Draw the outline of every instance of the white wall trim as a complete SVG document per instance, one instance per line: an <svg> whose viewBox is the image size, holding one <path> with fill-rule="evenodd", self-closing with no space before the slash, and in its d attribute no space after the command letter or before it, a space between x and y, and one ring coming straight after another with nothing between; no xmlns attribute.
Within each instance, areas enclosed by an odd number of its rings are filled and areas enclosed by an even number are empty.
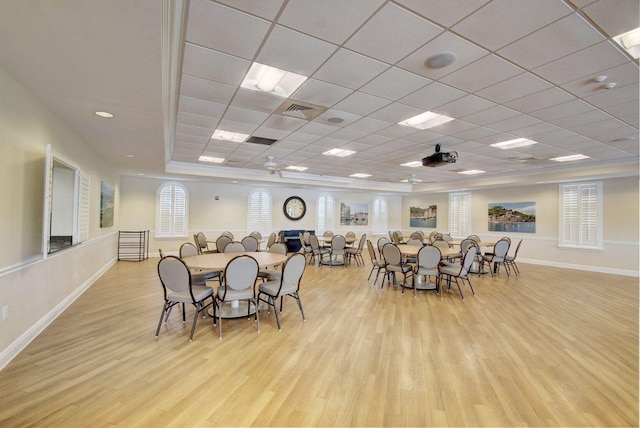
<svg viewBox="0 0 640 428"><path fill-rule="evenodd" d="M25 349L27 345L41 333L98 279L102 275L117 262L117 256L103 266L68 296L32 326L0 353L0 371L21 352Z"/></svg>
<svg viewBox="0 0 640 428"><path fill-rule="evenodd" d="M563 268L602 273L636 277L640 277L640 272L631 270L609 268L600 266L583 265L542 260L534 259L518 258L517 262L553 267Z"/></svg>

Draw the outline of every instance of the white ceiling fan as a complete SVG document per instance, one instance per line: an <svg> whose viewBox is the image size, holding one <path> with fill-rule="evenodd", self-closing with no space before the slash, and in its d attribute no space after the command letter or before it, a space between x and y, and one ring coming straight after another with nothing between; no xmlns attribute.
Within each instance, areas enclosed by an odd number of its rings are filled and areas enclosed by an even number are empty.
<svg viewBox="0 0 640 428"><path fill-rule="evenodd" d="M282 176L282 169L286 169L286 165L280 164L274 161L274 157L272 155L268 155L270 156L267 156L268 161L264 164L264 167L266 167L270 174L273 175L277 173L281 178Z"/></svg>
<svg viewBox="0 0 640 428"><path fill-rule="evenodd" d="M413 185L418 184L422 182L422 180L415 177L415 174L412 174L410 178L401 180L401 182L403 182L408 183Z"/></svg>

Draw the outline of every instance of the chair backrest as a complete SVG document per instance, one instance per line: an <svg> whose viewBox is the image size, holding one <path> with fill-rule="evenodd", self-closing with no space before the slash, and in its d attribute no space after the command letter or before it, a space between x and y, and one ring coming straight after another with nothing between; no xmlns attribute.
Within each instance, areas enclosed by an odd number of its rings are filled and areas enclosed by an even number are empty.
<svg viewBox="0 0 640 428"><path fill-rule="evenodd" d="M377 261L377 256L374 249L373 245L370 240L367 240L366 242L368 250L372 264L376 265L375 264Z"/></svg>
<svg viewBox="0 0 640 428"><path fill-rule="evenodd" d="M257 239L258 241L262 239L262 236L260 232L258 231L254 231L250 233L249 236L251 236Z"/></svg>
<svg viewBox="0 0 640 428"><path fill-rule="evenodd" d="M423 237L422 236L418 231L411 233L410 238L410 240L417 240L422 241Z"/></svg>
<svg viewBox="0 0 640 428"><path fill-rule="evenodd" d="M204 250L208 249L208 245L206 241L206 236L204 233L200 232L195 235L196 239L196 245L198 248L199 253L202 253L203 248Z"/></svg>
<svg viewBox="0 0 640 428"><path fill-rule="evenodd" d="M164 290L166 301L167 295L167 289L177 293L184 292L190 289L191 278L189 270L185 263L180 258L173 256L167 256L160 259L157 269L160 280Z"/></svg>
<svg viewBox="0 0 640 428"><path fill-rule="evenodd" d="M243 252L247 251L243 244L239 242L234 241L226 245L224 249L224 253L232 253Z"/></svg>
<svg viewBox="0 0 640 428"><path fill-rule="evenodd" d="M216 247L218 252L224 252L226 246L234 240L226 235L222 235L216 239Z"/></svg>
<svg viewBox="0 0 640 428"><path fill-rule="evenodd" d="M390 243L390 240L385 237L382 237L378 239L377 244L379 254L383 255L382 249L386 244Z"/></svg>
<svg viewBox="0 0 640 428"><path fill-rule="evenodd" d="M355 240L356 236L356 235L353 231L349 231L345 234L345 238L349 238Z"/></svg>
<svg viewBox="0 0 640 428"><path fill-rule="evenodd" d="M340 250L345 248L346 242L345 237L341 235L334 235L331 242L331 249L334 250Z"/></svg>
<svg viewBox="0 0 640 428"><path fill-rule="evenodd" d="M511 238L510 238L506 236L500 239L502 239L507 240L510 246L511 244Z"/></svg>
<svg viewBox="0 0 640 428"><path fill-rule="evenodd" d="M318 252L319 250L319 243L318 239L316 235L310 235L309 238L309 242L311 247L314 252Z"/></svg>
<svg viewBox="0 0 640 428"><path fill-rule="evenodd" d="M366 241L367 235L365 234L363 234L360 239L358 247L359 252L361 252L363 249Z"/></svg>
<svg viewBox="0 0 640 428"><path fill-rule="evenodd" d="M432 244L434 246L441 248L450 248L450 244L446 241L441 238L437 238Z"/></svg>
<svg viewBox="0 0 640 428"><path fill-rule="evenodd" d="M417 258L418 263L419 267L423 267L429 269L437 268L441 260L441 253L438 247L432 246L425 246L419 250Z"/></svg>
<svg viewBox="0 0 640 428"><path fill-rule="evenodd" d="M521 238L517 245L515 249L515 251L513 255L513 259L515 260L517 256L519 249L523 241Z"/></svg>
<svg viewBox="0 0 640 428"><path fill-rule="evenodd" d="M310 241L309 240L309 236L311 235L309 231L304 231L302 235L303 241L305 244L309 245Z"/></svg>
<svg viewBox="0 0 640 428"><path fill-rule="evenodd" d="M420 246L423 244L421 239L417 239L411 238L407 241L407 245L416 245Z"/></svg>
<svg viewBox="0 0 640 428"><path fill-rule="evenodd" d="M159 254L160 258L164 258L165 257L164 253L162 249L158 249Z"/></svg>
<svg viewBox="0 0 640 428"><path fill-rule="evenodd" d="M495 245L494 247L494 251L495 257L501 258L505 257L508 251L509 247L509 243L508 241L504 239L500 239Z"/></svg>
<svg viewBox="0 0 640 428"><path fill-rule="evenodd" d="M221 232L221 236L225 236L229 237L233 242L234 236L230 231L226 231L222 233Z"/></svg>
<svg viewBox="0 0 640 428"><path fill-rule="evenodd" d="M442 234L442 239L447 242L452 242L453 240L453 239L449 233L445 234Z"/></svg>
<svg viewBox="0 0 640 428"><path fill-rule="evenodd" d="M397 245L390 243L384 245L382 251L385 261L386 265L400 265L402 262L402 257L401 252Z"/></svg>
<svg viewBox="0 0 640 428"><path fill-rule="evenodd" d="M274 232L272 232L269 236L267 240L267 248L270 248L276 241L276 233Z"/></svg>
<svg viewBox="0 0 640 428"><path fill-rule="evenodd" d="M422 230L419 230L418 232L421 236L424 241L425 234Z"/></svg>
<svg viewBox="0 0 640 428"><path fill-rule="evenodd" d="M442 239L442 234L438 232L433 232L430 234L429 241L432 245L436 240L441 239Z"/></svg>
<svg viewBox="0 0 640 428"><path fill-rule="evenodd" d="M306 265L306 261L304 255L300 253L293 253L287 260L283 265L281 279L281 283L280 288L283 284L290 285L296 285L296 289L299 290L300 285L300 281L303 275Z"/></svg>
<svg viewBox="0 0 640 428"><path fill-rule="evenodd" d="M465 274L468 272L472 265L476 256L478 250L478 246L471 246L464 255L463 262L462 260L462 265L461 274Z"/></svg>
<svg viewBox="0 0 640 428"><path fill-rule="evenodd" d="M399 241L402 241L404 237L403 238L403 234L402 231L398 230L397 229L396 233L398 237Z"/></svg>
<svg viewBox="0 0 640 428"><path fill-rule="evenodd" d="M476 243L482 242L481 241L481 240L479 236L477 235L470 235L466 238L469 239L471 239L475 241L476 241Z"/></svg>
<svg viewBox="0 0 640 428"><path fill-rule="evenodd" d="M286 244L282 243L275 243L269 248L268 252L273 253L285 255L287 254L287 248Z"/></svg>
<svg viewBox="0 0 640 428"><path fill-rule="evenodd" d="M477 247L477 242L474 240L466 238L467 239L462 240L460 244L460 248L462 253L464 253L472 246Z"/></svg>
<svg viewBox="0 0 640 428"><path fill-rule="evenodd" d="M398 244L400 244L401 239L399 236L397 231L393 231L392 234L392 242L397 245Z"/></svg>
<svg viewBox="0 0 640 428"><path fill-rule="evenodd" d="M189 242L184 242L180 247L179 252L180 258L181 258L198 255L199 254L197 249L194 244L193 244Z"/></svg>
<svg viewBox="0 0 640 428"><path fill-rule="evenodd" d="M334 235L334 233L330 231L325 231L323 234L324 237L333 237Z"/></svg>
<svg viewBox="0 0 640 428"><path fill-rule="evenodd" d="M258 239L253 236L245 236L241 241L241 242L244 247L246 252L247 251L254 252L258 250L259 244Z"/></svg>
<svg viewBox="0 0 640 428"><path fill-rule="evenodd" d="M256 281L259 269L258 263L254 258L249 255L239 255L230 260L225 268L224 275L224 285L234 290L242 290L253 287Z"/></svg>

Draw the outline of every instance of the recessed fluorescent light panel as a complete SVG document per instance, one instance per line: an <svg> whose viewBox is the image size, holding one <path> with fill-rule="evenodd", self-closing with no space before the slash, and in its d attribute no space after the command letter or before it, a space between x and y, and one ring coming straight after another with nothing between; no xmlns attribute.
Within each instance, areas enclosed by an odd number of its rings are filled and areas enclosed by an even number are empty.
<svg viewBox="0 0 640 428"><path fill-rule="evenodd" d="M460 174L469 175L473 175L485 173L487 171L479 170L465 170L467 171L462 171L458 173Z"/></svg>
<svg viewBox="0 0 640 428"><path fill-rule="evenodd" d="M351 174L350 177L359 178L364 178L371 177L371 174L359 173L354 173L356 174Z"/></svg>
<svg viewBox="0 0 640 428"><path fill-rule="evenodd" d="M635 29L617 36L613 37L614 42L615 41L627 51L633 58L638 59L640 58L640 27Z"/></svg>
<svg viewBox="0 0 640 428"><path fill-rule="evenodd" d="M296 166L288 166L284 169L290 170L301 171L305 171L309 168L308 167Z"/></svg>
<svg viewBox="0 0 640 428"><path fill-rule="evenodd" d="M301 75L265 65L260 63L254 62L241 85L243 88L265 92L285 98L288 98L308 77Z"/></svg>
<svg viewBox="0 0 640 428"><path fill-rule="evenodd" d="M437 126L448 122L454 120L453 118L428 111L421 114L400 122L397 124L404 126L408 126L423 130Z"/></svg>
<svg viewBox="0 0 640 428"><path fill-rule="evenodd" d="M198 160L203 162L220 163L224 162L225 159L224 158L220 158L208 156L200 156Z"/></svg>
<svg viewBox="0 0 640 428"><path fill-rule="evenodd" d="M228 141L238 142L240 143L245 141L249 136L248 134L244 134L231 132L218 129L216 129L210 138L214 139Z"/></svg>
<svg viewBox="0 0 640 428"><path fill-rule="evenodd" d="M355 151L342 149L335 148L330 150L329 150L322 153L324 155L328 155L340 157L344 157L352 155L356 153Z"/></svg>
<svg viewBox="0 0 640 428"><path fill-rule="evenodd" d="M413 162L409 162L401 164L400 165L400 166L411 167L420 167L422 166L422 162L420 161L411 161Z"/></svg>
<svg viewBox="0 0 640 428"><path fill-rule="evenodd" d="M524 138L519 138L515 139L492 144L489 146L496 147L502 149L512 149L532 145L537 144L537 142L535 141Z"/></svg>
<svg viewBox="0 0 640 428"><path fill-rule="evenodd" d="M590 157L585 155L579 154L576 155L571 155L559 157L551 158L550 160L561 162L573 161L578 160L587 159Z"/></svg>

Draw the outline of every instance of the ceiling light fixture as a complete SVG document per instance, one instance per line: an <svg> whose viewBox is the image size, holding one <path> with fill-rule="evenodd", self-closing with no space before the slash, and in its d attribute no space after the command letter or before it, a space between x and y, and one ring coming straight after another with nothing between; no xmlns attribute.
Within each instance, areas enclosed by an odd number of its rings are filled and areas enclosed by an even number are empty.
<svg viewBox="0 0 640 428"><path fill-rule="evenodd" d="M290 170L301 171L305 171L309 168L308 167L296 166L288 166L284 169Z"/></svg>
<svg viewBox="0 0 640 428"><path fill-rule="evenodd" d="M598 83L602 82L607 79L608 76L604 75L599 75L601 76L597 76L592 79L593 81Z"/></svg>
<svg viewBox="0 0 640 428"><path fill-rule="evenodd" d="M216 129L210 138L213 139L228 141L238 142L240 143L245 141L249 136L248 134L236 133L225 131L220 129Z"/></svg>
<svg viewBox="0 0 640 428"><path fill-rule="evenodd" d="M324 155L328 155L340 157L344 157L352 155L356 153L355 151L343 149L334 148L334 149L329 150L322 153Z"/></svg>
<svg viewBox="0 0 640 428"><path fill-rule="evenodd" d="M224 162L225 159L224 158L220 158L208 156L201 156L197 159L202 162L220 163Z"/></svg>
<svg viewBox="0 0 640 428"><path fill-rule="evenodd" d="M454 120L454 118L428 111L421 114L400 122L397 124L404 126L408 126L423 130L437 126Z"/></svg>
<svg viewBox="0 0 640 428"><path fill-rule="evenodd" d="M603 85L604 90L605 89L612 89L617 86L617 83L615 82L609 82Z"/></svg>
<svg viewBox="0 0 640 428"><path fill-rule="evenodd" d="M353 173L355 174L351 174L350 177L359 178L364 178L371 177L371 174L361 173Z"/></svg>
<svg viewBox="0 0 640 428"><path fill-rule="evenodd" d="M100 117L105 118L113 118L114 116L113 114L108 112L102 111L96 111L94 114Z"/></svg>
<svg viewBox="0 0 640 428"><path fill-rule="evenodd" d="M492 144L490 146L502 149L510 149L522 147L537 144L537 142L535 141L524 138L518 138L516 139L510 140Z"/></svg>
<svg viewBox="0 0 640 428"><path fill-rule="evenodd" d="M633 58L638 59L640 58L640 27L635 29L617 36L613 37L614 42L615 41L630 54Z"/></svg>
<svg viewBox="0 0 640 428"><path fill-rule="evenodd" d="M479 170L465 170L467 171L462 171L458 172L459 174L468 175L473 175L485 173L487 171Z"/></svg>
<svg viewBox="0 0 640 428"><path fill-rule="evenodd" d="M425 62L425 66L429 68L436 69L443 68L448 66L452 64L457 59L457 55L452 52L443 52L429 57Z"/></svg>
<svg viewBox="0 0 640 428"><path fill-rule="evenodd" d="M413 161L405 163L399 165L402 166L415 168L413 167L420 167L422 166L422 162L420 161Z"/></svg>
<svg viewBox="0 0 640 428"><path fill-rule="evenodd" d="M285 98L288 98L308 77L301 75L265 65L260 63L254 62L241 85L243 88L265 92Z"/></svg>
<svg viewBox="0 0 640 428"><path fill-rule="evenodd" d="M571 155L552 158L550 160L556 161L559 162L563 162L587 159L591 157L581 154L577 154L575 155Z"/></svg>
<svg viewBox="0 0 640 428"><path fill-rule="evenodd" d="M125 154L125 157L130 158L135 158L135 155L133 154Z"/></svg>

